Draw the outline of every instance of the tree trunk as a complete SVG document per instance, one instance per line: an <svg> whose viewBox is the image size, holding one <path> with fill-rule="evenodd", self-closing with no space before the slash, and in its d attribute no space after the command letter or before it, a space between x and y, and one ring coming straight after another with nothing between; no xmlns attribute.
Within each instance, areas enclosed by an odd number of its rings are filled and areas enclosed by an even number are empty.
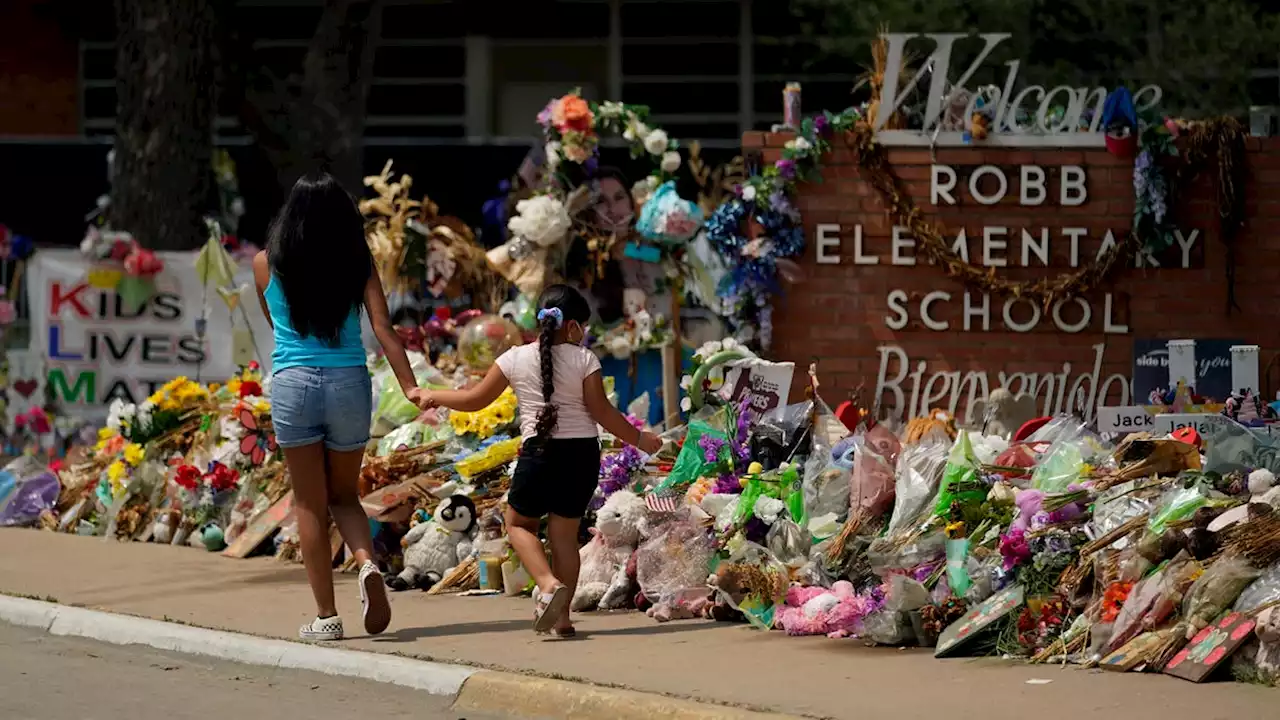
<svg viewBox="0 0 1280 720"><path fill-rule="evenodd" d="M363 171L363 141L366 107L376 45L380 33L382 1L378 0L329 0L313 36L299 72L293 83L272 76L254 61L251 38L236 31L235 4L222 0L218 49L223 55L224 82L229 91L241 97L241 120L274 166L282 189L290 187L303 173L319 170L329 171L352 192L358 194Z"/></svg>
<svg viewBox="0 0 1280 720"><path fill-rule="evenodd" d="M113 228L131 233L140 244L151 249L182 250L197 248L207 237L203 220L213 188L211 164L213 136L212 68L210 62L211 20L205 0L116 0L117 36L117 112L112 181L110 217Z"/></svg>

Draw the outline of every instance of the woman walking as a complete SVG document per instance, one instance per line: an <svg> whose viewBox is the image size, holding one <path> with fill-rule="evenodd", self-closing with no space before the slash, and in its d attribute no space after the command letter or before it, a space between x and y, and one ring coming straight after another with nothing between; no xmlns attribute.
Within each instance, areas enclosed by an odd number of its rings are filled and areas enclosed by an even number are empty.
<svg viewBox="0 0 1280 720"><path fill-rule="evenodd" d="M268 249L254 257L255 279L261 305L273 328L275 342L270 389L273 426L289 472L302 555L317 608L316 619L299 629L302 640L341 640L344 631L334 598L329 520L330 514L360 567L359 585L365 631L376 635L387 628L392 614L382 576L373 561L371 530L357 493L357 482L371 423L371 381L361 340L361 312L366 313L404 394L417 404L424 402L424 391L418 388L405 352L390 322L387 302L364 236L363 220L352 197L328 173L305 176L296 183L271 228Z"/></svg>
<svg viewBox="0 0 1280 720"><path fill-rule="evenodd" d="M575 635L567 608L576 588L579 571L578 533L581 520L598 485L601 454L597 426L602 426L616 437L652 454L663 445L658 435L637 429L609 402L603 386L600 361L583 344L591 308L581 294L567 285L552 285L543 292L537 317L540 331L536 342L512 348L499 357L480 384L465 390L427 392L425 404L463 411L479 411L490 404L510 385L518 398L523 442L508 497L505 521L509 541L536 584L534 630L564 638ZM538 535L542 517L548 517L548 533L554 567L549 565Z"/></svg>

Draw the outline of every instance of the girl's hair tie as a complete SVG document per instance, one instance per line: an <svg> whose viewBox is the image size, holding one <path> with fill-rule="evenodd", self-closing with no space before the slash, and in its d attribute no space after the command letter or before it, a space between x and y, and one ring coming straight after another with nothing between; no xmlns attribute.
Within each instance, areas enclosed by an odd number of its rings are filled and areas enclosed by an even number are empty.
<svg viewBox="0 0 1280 720"><path fill-rule="evenodd" d="M537 315L538 322L541 323L547 318L552 318L552 329L559 329L563 323L563 313L561 309L556 307L540 309Z"/></svg>

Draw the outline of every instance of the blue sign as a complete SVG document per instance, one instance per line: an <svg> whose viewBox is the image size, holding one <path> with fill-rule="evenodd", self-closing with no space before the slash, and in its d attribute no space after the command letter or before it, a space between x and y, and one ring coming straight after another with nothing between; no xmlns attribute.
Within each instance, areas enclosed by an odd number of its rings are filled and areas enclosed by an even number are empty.
<svg viewBox="0 0 1280 720"><path fill-rule="evenodd" d="M1197 378L1194 389L1197 394L1216 402L1223 402L1233 390L1231 386L1232 346L1245 344L1243 340L1227 339L1195 339L1195 355L1197 367ZM1158 388L1169 389L1169 377L1167 339L1135 339L1133 350L1132 396L1136 404L1149 404L1151 392Z"/></svg>

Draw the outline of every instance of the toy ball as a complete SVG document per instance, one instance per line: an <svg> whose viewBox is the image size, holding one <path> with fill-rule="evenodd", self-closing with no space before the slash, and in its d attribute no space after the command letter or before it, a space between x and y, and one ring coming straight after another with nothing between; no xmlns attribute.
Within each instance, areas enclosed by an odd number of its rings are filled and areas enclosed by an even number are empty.
<svg viewBox="0 0 1280 720"><path fill-rule="evenodd" d="M458 342L459 356L470 370L482 372L487 371L502 353L522 342L522 338L519 328L510 320L494 315L484 315L470 322L462 329Z"/></svg>
<svg viewBox="0 0 1280 720"><path fill-rule="evenodd" d="M220 551L226 547L224 532L217 524L210 524L204 528L201 534L201 540L207 550L214 552Z"/></svg>

